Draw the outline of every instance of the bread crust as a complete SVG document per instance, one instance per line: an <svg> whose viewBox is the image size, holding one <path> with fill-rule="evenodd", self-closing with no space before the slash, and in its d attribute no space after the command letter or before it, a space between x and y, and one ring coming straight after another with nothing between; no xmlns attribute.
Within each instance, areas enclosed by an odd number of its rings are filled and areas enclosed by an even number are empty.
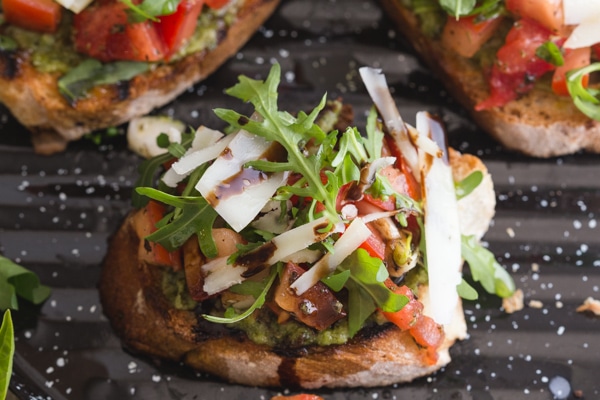
<svg viewBox="0 0 600 400"><path fill-rule="evenodd" d="M489 93L486 79L482 70L472 61L444 48L440 41L433 40L422 33L417 19L411 11L403 7L400 0L379 0L391 19L395 21L398 29L410 42L419 55L436 74L447 88L463 106L468 110L475 122L505 147L531 156L544 158L575 153L581 150L600 154L600 122L588 118L575 107L570 97L556 96L548 90L536 88L516 100L510 102L504 106L476 112L474 106L488 97Z"/></svg>
<svg viewBox="0 0 600 400"><path fill-rule="evenodd" d="M100 278L99 289L104 312L127 348L156 357L182 362L199 371L205 372L234 383L256 386L301 388L379 386L409 381L432 373L450 362L449 348L458 340L466 338L466 325L460 301L456 309L452 324L445 326L445 340L439 351L439 359L434 366L427 362L427 351L417 345L409 333L389 324L358 334L346 344L321 347L311 346L291 351L255 344L243 334L212 325L193 312L173 309L162 293L160 268L139 261L137 250L141 240L134 225L135 212L131 212L111 240ZM480 218L487 222L483 231L477 227L470 228L480 237L487 229L495 206L493 188L484 184L462 201L472 195L477 196L477 210L481 210ZM489 177L484 165L477 158L452 152L452 162L457 175L479 168ZM419 296L425 306L425 314L428 309L427 288L423 286ZM473 209L462 208L461 221L465 213L473 213Z"/></svg>
<svg viewBox="0 0 600 400"><path fill-rule="evenodd" d="M4 103L18 121L32 132L32 141L36 152L42 154L50 154L63 151L69 142L80 138L91 131L119 125L137 116L145 115L154 109L171 101L195 83L204 79L238 51L272 13L279 4L279 0L246 0L239 11L237 20L222 35L218 35L221 39L215 48L186 56L176 62L168 64L161 64L147 73L136 76L125 85L106 85L93 89L88 97L80 100L73 106L68 103L59 92L57 85L58 74L43 73L34 68L26 51L15 53L0 53L0 102Z"/></svg>

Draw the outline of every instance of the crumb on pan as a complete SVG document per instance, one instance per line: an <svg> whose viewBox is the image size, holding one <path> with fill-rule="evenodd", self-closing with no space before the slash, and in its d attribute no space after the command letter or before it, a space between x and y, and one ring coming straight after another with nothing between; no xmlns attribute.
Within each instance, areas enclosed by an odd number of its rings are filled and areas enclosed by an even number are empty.
<svg viewBox="0 0 600 400"><path fill-rule="evenodd" d="M523 299L523 293L521 289L517 289L512 296L503 299L502 304L503 309L504 308L505 312L511 314L518 311L522 310L524 306Z"/></svg>
<svg viewBox="0 0 600 400"><path fill-rule="evenodd" d="M588 311L598 316L600 316L600 301L595 299L591 297L588 297L584 302L583 304L579 306L576 310L578 312L584 312Z"/></svg>

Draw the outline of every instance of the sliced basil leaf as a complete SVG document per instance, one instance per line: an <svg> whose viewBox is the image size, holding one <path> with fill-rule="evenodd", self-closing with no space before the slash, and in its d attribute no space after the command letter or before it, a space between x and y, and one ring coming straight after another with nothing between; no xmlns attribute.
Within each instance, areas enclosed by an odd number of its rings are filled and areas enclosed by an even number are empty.
<svg viewBox="0 0 600 400"><path fill-rule="evenodd" d="M4 313L2 324L0 327L0 399L4 399L7 395L12 372L13 358L15 349L14 338L14 330L10 310L7 309Z"/></svg>
<svg viewBox="0 0 600 400"><path fill-rule="evenodd" d="M97 60L93 59L86 59L58 80L58 86L60 93L68 99L71 103L85 96L88 91L95 86L105 84L114 84L123 81L129 80L136 76L149 70L149 64L144 62L120 61L103 64Z"/></svg>
<svg viewBox="0 0 600 400"><path fill-rule="evenodd" d="M171 14L175 12L181 0L145 0L139 4L135 4L130 0L119 0L129 8L129 18L130 22L142 22L147 20L158 21L157 17Z"/></svg>

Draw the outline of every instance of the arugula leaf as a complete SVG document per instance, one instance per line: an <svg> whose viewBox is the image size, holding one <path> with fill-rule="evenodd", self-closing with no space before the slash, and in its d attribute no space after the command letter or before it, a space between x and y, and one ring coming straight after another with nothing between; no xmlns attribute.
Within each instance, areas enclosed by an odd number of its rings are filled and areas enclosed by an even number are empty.
<svg viewBox="0 0 600 400"><path fill-rule="evenodd" d="M0 309L18 309L17 295L29 301L34 304L39 304L46 300L50 294L50 288L40 283L38 276L34 273L4 257L0 256Z"/></svg>
<svg viewBox="0 0 600 400"><path fill-rule="evenodd" d="M222 323L226 324L233 323L240 321L246 318L252 314L255 310L261 307L265 303L266 297L278 273L279 268L272 268L269 276L265 283L262 291L256 299L256 301L245 311L241 314L236 314L232 309L228 309L225 317L218 317L205 314L202 315L205 319L211 322L218 323Z"/></svg>
<svg viewBox="0 0 600 400"><path fill-rule="evenodd" d="M181 210L177 217L162 226L150 235L146 237L147 240L161 244L164 247L169 251L173 251L180 247L194 234L198 235L200 247L203 253L208 257L213 257L217 255L216 246L212 237L212 228L215 220L218 214L203 197L195 196L177 196L171 195L150 187L142 187L135 189L138 193L171 206L176 207Z"/></svg>
<svg viewBox="0 0 600 400"><path fill-rule="evenodd" d="M129 22L142 22L148 20L156 22L160 20L156 17L172 14L176 11L181 0L145 0L139 4L135 4L130 0L118 0L129 8L131 12L129 14Z"/></svg>
<svg viewBox="0 0 600 400"><path fill-rule="evenodd" d="M366 137L362 138L364 146L368 154L368 161L372 162L381 157L381 153L384 139L384 134L378 126L378 114L375 106L372 106L367 119L366 130Z"/></svg>
<svg viewBox="0 0 600 400"><path fill-rule="evenodd" d="M467 300L476 300L478 297L478 292L467 282L463 279L462 279L460 284L458 285L457 286L457 292L460 297Z"/></svg>
<svg viewBox="0 0 600 400"><path fill-rule="evenodd" d="M503 298L510 297L515 290L515 283L510 275L496 260L494 254L477 242L474 236L466 236L462 235L461 248L462 255L469 265L472 277L476 281L480 282L483 287L488 293L496 295Z"/></svg>
<svg viewBox="0 0 600 400"><path fill-rule="evenodd" d="M15 349L14 338L14 330L10 311L8 308L4 313L2 324L0 327L0 399L6 398L12 372L13 358Z"/></svg>
<svg viewBox="0 0 600 400"><path fill-rule="evenodd" d="M97 60L93 59L86 59L59 79L58 84L59 91L69 102L73 103L78 99L83 98L90 89L95 86L105 84L113 84L131 79L135 76L148 71L149 69L149 64L144 62L124 61L103 64Z"/></svg>
<svg viewBox="0 0 600 400"><path fill-rule="evenodd" d="M349 306L348 317L349 331L351 337L360 330L366 319L378 308L388 312L394 312L399 310L408 303L407 297L402 295L396 294L387 288L384 283L388 276L387 269L381 260L370 256L366 250L360 248L348 257L337 267L337 271L341 273L348 270L350 271L350 277L346 283L346 287L349 292Z"/></svg>
<svg viewBox="0 0 600 400"><path fill-rule="evenodd" d="M264 161L247 163L251 167L272 171L284 169L301 174L306 182L306 191L316 201L322 202L326 209L326 214L331 221L337 220L338 216L335 207L335 200L339 188L329 182L322 184L320 173L324 166L324 159L323 154L305 154L306 144L310 142L315 145L321 144L326 136L319 126L314 123L326 103L326 94L309 115L301 111L296 118L285 112L279 111L277 106L278 94L277 89L280 82L280 64L274 64L265 82L242 76L238 77L239 81L235 86L226 90L227 94L253 104L257 113L262 117L262 121L256 121L231 110L221 109L213 110L217 116L235 128L242 129L271 141L276 141L288 152L287 162L274 162Z"/></svg>
<svg viewBox="0 0 600 400"><path fill-rule="evenodd" d="M346 270L339 273L330 275L322 279L322 282L326 284L329 288L336 292L340 291L345 285L349 278L350 278L351 272L350 270Z"/></svg>
<svg viewBox="0 0 600 400"><path fill-rule="evenodd" d="M476 170L459 182L455 182L455 188L457 200L459 200L467 196L482 182L483 178L483 172Z"/></svg>
<svg viewBox="0 0 600 400"><path fill-rule="evenodd" d="M600 120L600 90L590 87L586 89L583 84L583 77L594 72L600 71L600 62L596 62L588 66L568 72L567 75L567 86L569 93L573 99L575 106L582 112L589 117L596 120Z"/></svg>

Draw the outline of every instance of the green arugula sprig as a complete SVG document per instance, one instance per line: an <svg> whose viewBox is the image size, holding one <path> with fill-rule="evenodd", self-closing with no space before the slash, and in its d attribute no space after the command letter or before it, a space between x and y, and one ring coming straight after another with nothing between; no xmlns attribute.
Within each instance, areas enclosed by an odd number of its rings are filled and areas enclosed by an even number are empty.
<svg viewBox="0 0 600 400"><path fill-rule="evenodd" d="M493 18L504 12L503 2L500 0L483 0L478 4L477 0L439 0L439 4L444 11L458 19L461 17L476 16L486 19Z"/></svg>
<svg viewBox="0 0 600 400"><path fill-rule="evenodd" d="M15 350L14 337L14 330L10 310L7 309L4 313L2 323L0 327L0 399L5 399L8 391L11 376L12 372L13 358Z"/></svg>
<svg viewBox="0 0 600 400"><path fill-rule="evenodd" d="M600 120L600 90L593 87L584 88L583 81L584 77L589 74L600 71L600 62L596 62L588 66L568 72L567 75L567 87L570 94L576 107L588 117L596 120Z"/></svg>
<svg viewBox="0 0 600 400"><path fill-rule="evenodd" d="M460 181L455 183L455 188L457 200L459 200L467 196L482 182L483 178L483 174L480 170L476 170Z"/></svg>
<svg viewBox="0 0 600 400"><path fill-rule="evenodd" d="M45 301L50 296L50 288L41 284L37 275L33 272L17 264L5 257L0 256L0 310L11 309L17 310L18 306L17 295L37 305Z"/></svg>
<svg viewBox="0 0 600 400"><path fill-rule="evenodd" d="M472 277L475 281L479 282L488 293L497 295L502 298L510 297L514 292L516 288L513 280L509 273L497 262L492 252L485 248L478 242L474 236L464 236L463 234L461 244L461 253L463 257L469 265ZM463 294L468 296L469 290L465 287L469 285L463 281L459 287ZM466 298L473 299L472 296Z"/></svg>
<svg viewBox="0 0 600 400"><path fill-rule="evenodd" d="M258 121L251 119L232 110L218 109L214 111L217 116L235 128L242 129L271 141L277 141L287 152L287 161L279 162L262 160L250 162L248 166L268 172L288 171L300 174L303 178L293 186L285 187L289 192L303 197L312 197L314 201L320 201L325 205L326 214L330 221L336 221L338 217L335 208L335 201L339 188L331 182L322 183L320 173L324 166L324 153L308 154L306 147L309 142L313 145L319 145L326 139L326 135L315 122L320 112L326 104L326 94L309 115L301 111L296 118L287 112L279 111L277 106L278 94L277 88L280 82L280 64L274 64L266 80L262 81L240 76L238 84L227 90L227 94L253 104L257 113L261 116L262 120Z"/></svg>

